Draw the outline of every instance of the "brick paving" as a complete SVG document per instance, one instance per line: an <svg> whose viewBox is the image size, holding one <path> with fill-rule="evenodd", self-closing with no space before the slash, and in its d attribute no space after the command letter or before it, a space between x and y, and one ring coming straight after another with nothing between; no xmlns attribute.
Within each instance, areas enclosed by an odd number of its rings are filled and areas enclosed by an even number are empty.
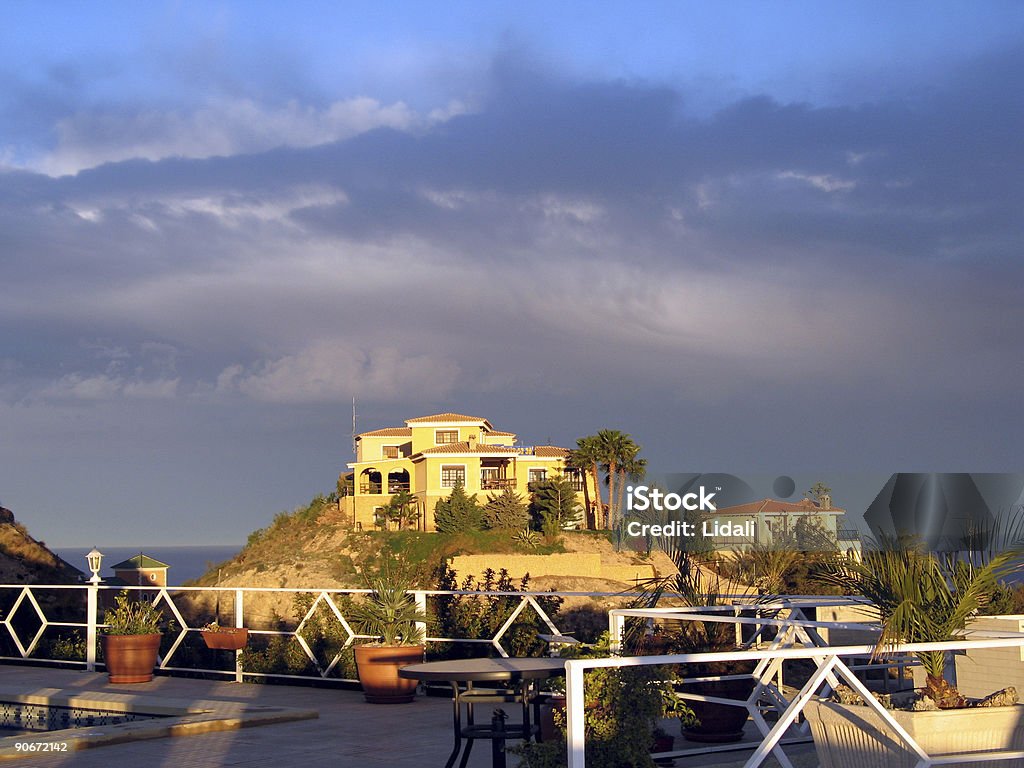
<svg viewBox="0 0 1024 768"><path fill-rule="evenodd" d="M60 754L28 756L18 764L40 768L108 768L112 766L144 766L148 768L204 768L216 766L237 766L247 768L287 768L294 765L306 768L390 767L399 768L441 768L451 748L451 702L446 698L421 696L412 704L383 706L366 704L359 691L272 685L242 684L174 677L158 677L148 684L108 685L105 674L11 665L0 666L0 685L7 690L19 689L25 693L52 688L91 694L113 693L192 700L211 700L318 711L319 718L215 732L135 741ZM740 766L750 753L733 753L676 759L675 766ZM469 764L470 768L485 768L491 764L490 742L476 742ZM795 762L801 767L815 764L803 746ZM510 768L518 762L510 755L508 762Z"/></svg>

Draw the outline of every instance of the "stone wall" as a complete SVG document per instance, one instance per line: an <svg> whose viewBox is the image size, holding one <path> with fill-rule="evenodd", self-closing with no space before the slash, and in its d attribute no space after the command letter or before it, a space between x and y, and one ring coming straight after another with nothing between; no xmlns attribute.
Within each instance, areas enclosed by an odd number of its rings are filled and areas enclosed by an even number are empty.
<svg viewBox="0 0 1024 768"><path fill-rule="evenodd" d="M538 555L505 554L463 555L450 559L450 567L456 571L459 580L469 575L479 578L488 567L497 572L504 567L515 580L528 573L531 577L550 576L584 577L632 583L637 579L649 579L657 575L652 564L612 564L603 562L600 553L562 553L560 554Z"/></svg>

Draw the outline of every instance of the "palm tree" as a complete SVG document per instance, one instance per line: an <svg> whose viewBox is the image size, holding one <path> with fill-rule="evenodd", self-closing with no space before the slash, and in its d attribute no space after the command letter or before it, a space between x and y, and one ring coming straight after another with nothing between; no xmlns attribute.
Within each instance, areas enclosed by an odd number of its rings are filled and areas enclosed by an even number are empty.
<svg viewBox="0 0 1024 768"><path fill-rule="evenodd" d="M617 504L616 485L622 466L628 464L637 458L640 448L632 439L630 435L617 430L600 430L596 437L599 458L607 473L607 482L609 490L609 516L612 527L617 524L620 516L620 512Z"/></svg>
<svg viewBox="0 0 1024 768"><path fill-rule="evenodd" d="M598 448L595 436L587 436L577 439L577 449L571 451L566 461L567 467L579 470L583 479L583 489L586 512L585 525L587 529L597 529L599 525L598 521L602 503L599 480L599 457ZM592 477L597 498L594 503L596 507L592 508L589 490L588 477Z"/></svg>
<svg viewBox="0 0 1024 768"><path fill-rule="evenodd" d="M877 651L901 642L916 643L951 641L963 636L968 618L991 599L1002 578L1020 569L1022 552L1018 547L995 554L982 565L976 566L950 553L941 558L904 539L882 539L877 549L866 554L863 561L837 559L825 562L815 575L819 581L868 598L879 609L882 631ZM965 701L954 685L945 678L946 652L933 651L915 654L926 672L925 692L942 708L962 707Z"/></svg>

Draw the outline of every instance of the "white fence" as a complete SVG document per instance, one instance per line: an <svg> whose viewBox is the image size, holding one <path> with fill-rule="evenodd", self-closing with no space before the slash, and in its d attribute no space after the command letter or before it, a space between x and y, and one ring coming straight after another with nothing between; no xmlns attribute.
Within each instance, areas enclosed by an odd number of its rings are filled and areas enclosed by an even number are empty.
<svg viewBox="0 0 1024 768"><path fill-rule="evenodd" d="M0 659L47 662L59 661L93 670L97 664L97 630L102 627L103 605L112 603L113 596L123 591L143 593L177 625L170 644L159 660L158 668L165 671L196 672L233 676L238 681L251 677L340 679L332 675L346 649L365 636L354 631L345 614L344 597L366 594L368 589L246 588L62 585L0 585L0 596L16 591L16 596L0 621L18 655L2 655ZM187 639L196 636L213 616L207 609L203 622L190 623L188 617L198 613L190 603L202 593L227 604L223 612L230 615L233 626L246 627L247 607L259 596L274 594L286 596L310 595L311 604L303 614L291 617L294 629L270 629L250 628L250 637L281 637L294 640L316 670L314 675L293 675L246 670L246 650L234 652L234 670L177 665L175 661ZM411 592L421 610L426 611L431 601L443 596L459 596L487 598L510 598L519 602L494 634L485 638L447 637L427 634L427 644L474 644L490 646L494 654L506 657L510 655L504 644L506 634L526 612L533 611L547 631L554 635L563 634L542 606L542 599L548 597L594 597L623 598L622 594L571 592L527 592L416 590ZM329 659L318 659L303 632L319 611L326 611L345 638L342 647ZM61 629L80 632L85 637L85 660L71 661L38 655L42 640L47 632ZM68 603L82 606L81 615L72 621L53 615L55 601L66 611ZM67 598L60 601L52 600L55 594Z"/></svg>

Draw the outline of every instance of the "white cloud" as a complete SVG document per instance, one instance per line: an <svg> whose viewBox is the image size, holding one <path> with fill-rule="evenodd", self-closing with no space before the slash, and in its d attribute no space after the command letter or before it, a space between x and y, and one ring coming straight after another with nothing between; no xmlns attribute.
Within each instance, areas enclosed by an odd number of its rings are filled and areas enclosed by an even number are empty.
<svg viewBox="0 0 1024 768"><path fill-rule="evenodd" d="M132 379L106 374L92 374L72 373L64 376L42 389L39 394L45 400L103 401L122 397L136 399L172 399L177 395L180 379Z"/></svg>
<svg viewBox="0 0 1024 768"><path fill-rule="evenodd" d="M829 174L808 174L791 171L785 171L777 175L778 179L800 181L822 191L829 192L844 191L856 187L856 182L839 178Z"/></svg>
<svg viewBox="0 0 1024 768"><path fill-rule="evenodd" d="M53 176L70 174L105 163L133 159L157 160L170 157L199 158L257 152L281 146L306 147L345 139L381 127L411 130L446 120L466 110L458 101L422 116L400 101L388 105L366 96L332 102L323 109L293 101L279 107L271 107L246 99L214 103L193 111L149 110L131 113L84 111L59 121L56 126L57 144L52 151L32 163L33 168Z"/></svg>
<svg viewBox="0 0 1024 768"><path fill-rule="evenodd" d="M232 365L222 371L217 380L217 391L222 393L239 392L256 400L274 402L325 402L344 401L356 394L366 400L391 400L403 397L440 398L450 393L459 375L459 366L448 358L426 354L405 354L393 348L362 349L344 341L319 341L298 352L263 362L247 370L239 365Z"/></svg>

